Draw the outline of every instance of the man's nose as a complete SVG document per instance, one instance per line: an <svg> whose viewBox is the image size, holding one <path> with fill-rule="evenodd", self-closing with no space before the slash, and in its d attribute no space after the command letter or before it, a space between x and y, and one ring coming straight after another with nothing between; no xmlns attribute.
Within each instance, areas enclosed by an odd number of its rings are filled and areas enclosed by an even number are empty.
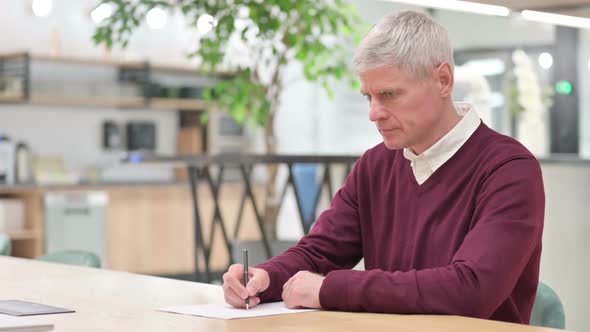
<svg viewBox="0 0 590 332"><path fill-rule="evenodd" d="M385 119L387 117L387 113L384 107L377 102L372 102L370 106L369 115L369 117L370 121L374 122Z"/></svg>

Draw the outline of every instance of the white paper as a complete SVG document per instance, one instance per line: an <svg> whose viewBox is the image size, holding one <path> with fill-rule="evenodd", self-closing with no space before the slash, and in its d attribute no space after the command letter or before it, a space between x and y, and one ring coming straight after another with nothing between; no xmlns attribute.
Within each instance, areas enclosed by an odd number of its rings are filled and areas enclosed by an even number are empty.
<svg viewBox="0 0 590 332"><path fill-rule="evenodd" d="M276 315L301 313L305 312L318 311L314 309L291 309L287 308L284 302L276 302L274 303L267 303L261 304L248 310L233 307L228 304L207 304L186 306L172 307L157 309L160 311L197 316L222 319L228 319L249 318Z"/></svg>
<svg viewBox="0 0 590 332"><path fill-rule="evenodd" d="M27 331L36 332L49 331L53 329L53 325L51 324L41 323L31 320L26 317L15 317L3 314L0 314L0 331L10 331L29 332Z"/></svg>

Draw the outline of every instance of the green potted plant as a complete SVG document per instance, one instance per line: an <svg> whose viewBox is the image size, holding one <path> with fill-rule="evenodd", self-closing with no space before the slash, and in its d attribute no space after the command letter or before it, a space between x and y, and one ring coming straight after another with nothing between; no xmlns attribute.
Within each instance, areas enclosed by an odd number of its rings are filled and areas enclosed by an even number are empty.
<svg viewBox="0 0 590 332"><path fill-rule="evenodd" d="M216 109L226 112L240 124L250 120L264 129L266 153L277 153L277 144L274 128L274 122L281 103L281 95L285 87L284 74L286 67L294 62L301 62L304 77L308 80L319 82L330 96L334 94L330 86L332 81L348 78L356 89L358 84L349 70L350 55L348 51L360 38L357 32L361 21L355 7L344 0L232 0L185 0L167 1L145 0L112 0L101 2L115 5L113 14L102 22L96 30L93 39L98 44L104 44L109 48L116 44L125 47L149 10L156 7L171 11L179 10L193 27L202 26L205 18L211 29L201 37L198 49L188 56L200 58L203 71L214 72L234 55L228 46L231 40L237 40L248 53L248 61L231 70L237 73L230 79L221 81L215 86L204 91L204 98L215 104ZM275 237L278 209L276 197L280 194L276 188L277 167L269 167L269 179L267 183L264 216L266 230L271 238Z"/></svg>

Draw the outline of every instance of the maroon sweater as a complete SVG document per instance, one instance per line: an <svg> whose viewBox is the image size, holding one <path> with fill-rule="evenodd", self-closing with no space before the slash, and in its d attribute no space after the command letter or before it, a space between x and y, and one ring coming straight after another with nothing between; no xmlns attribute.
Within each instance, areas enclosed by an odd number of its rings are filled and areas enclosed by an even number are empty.
<svg viewBox="0 0 590 332"><path fill-rule="evenodd" d="M511 138L498 134L482 123L465 144L421 186L417 184L408 160L404 158L402 150L388 150L382 143L368 150L356 164L343 187L335 196L329 208L321 214L311 232L286 252L258 266L268 272L271 280L269 288L261 294L261 301L281 301L282 285L298 271L305 270L326 275L320 290L320 302L323 308L333 310L378 312L383 313L450 314L529 324L538 282L545 200L540 164L523 146ZM349 270L364 256L366 271Z"/></svg>

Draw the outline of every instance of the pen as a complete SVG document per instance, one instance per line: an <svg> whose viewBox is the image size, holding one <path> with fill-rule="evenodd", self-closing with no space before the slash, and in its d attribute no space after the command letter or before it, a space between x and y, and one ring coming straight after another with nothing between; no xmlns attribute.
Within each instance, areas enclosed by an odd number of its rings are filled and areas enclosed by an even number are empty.
<svg viewBox="0 0 590 332"><path fill-rule="evenodd" d="M243 256L244 282L244 286L246 287L248 283L249 279L248 264L248 251L249 250L245 249L243 251ZM246 309L249 310L249 295L245 300L246 305Z"/></svg>

